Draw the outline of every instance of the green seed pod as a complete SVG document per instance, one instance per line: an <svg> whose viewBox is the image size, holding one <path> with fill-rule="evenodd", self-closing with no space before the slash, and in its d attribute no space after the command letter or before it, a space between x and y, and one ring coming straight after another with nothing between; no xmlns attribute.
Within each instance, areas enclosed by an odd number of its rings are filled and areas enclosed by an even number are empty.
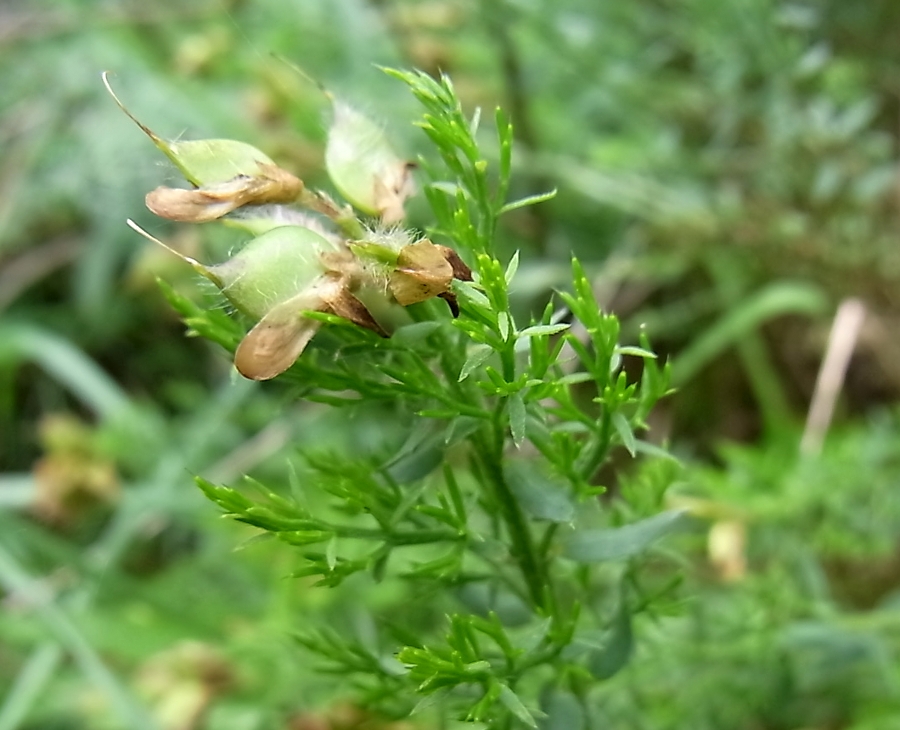
<svg viewBox="0 0 900 730"><path fill-rule="evenodd" d="M259 174L260 166L275 167L275 163L265 154L251 145L239 141L222 139L187 141L165 141L135 117L119 99L112 89L108 79L108 74L104 71L102 78L105 87L121 110L135 123L172 162L190 183L198 187L228 182L241 175L253 177Z"/></svg>
<svg viewBox="0 0 900 730"><path fill-rule="evenodd" d="M268 231L250 241L235 255L225 262L208 267L208 278L213 280L235 307L255 318L261 319L274 307L296 296L310 287L315 280L329 270L322 256L327 254L332 267L340 252L338 247L315 232L299 226L283 226Z"/></svg>
<svg viewBox="0 0 900 730"><path fill-rule="evenodd" d="M412 165L398 157L391 148L382 128L349 106L335 99L334 104L334 117L328 136L325 158L327 170L332 181L346 200L359 210L369 215L377 215L387 224L399 222L404 216L403 203L414 192L410 175Z"/></svg>
<svg viewBox="0 0 900 730"><path fill-rule="evenodd" d="M235 353L235 366L241 374L250 379L265 380L279 375L297 360L322 323L304 315L310 311L334 314L386 337L396 324L389 315L392 308L401 309L381 291L379 295L372 286L366 269L347 247L304 227L291 225L270 229L252 240L237 254L221 264L207 266L170 248L129 220L129 225L144 236L175 254L216 285L236 308L258 321L239 345ZM375 317L368 308L370 301L375 307ZM364 292L367 304L356 296Z"/></svg>
<svg viewBox="0 0 900 730"><path fill-rule="evenodd" d="M242 175L252 177L258 175L260 167L276 167L275 163L266 155L255 147L239 141L222 139L175 141L169 142L151 134L152 139L157 146L176 166L188 181L197 186L213 185L226 182Z"/></svg>
<svg viewBox="0 0 900 730"><path fill-rule="evenodd" d="M302 181L279 167L265 154L251 145L234 140L220 139L185 141L168 141L163 139L136 118L122 103L114 93L104 72L103 83L121 110L135 123L172 162L195 188L190 190L160 187L148 194L146 200L149 210L162 217L183 222L203 222L215 220L245 205L294 202L305 191Z"/></svg>

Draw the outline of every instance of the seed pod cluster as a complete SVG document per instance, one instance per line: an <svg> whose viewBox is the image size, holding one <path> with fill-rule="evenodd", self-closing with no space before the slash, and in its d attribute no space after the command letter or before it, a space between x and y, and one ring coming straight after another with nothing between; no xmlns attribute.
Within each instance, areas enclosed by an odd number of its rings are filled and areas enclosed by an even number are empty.
<svg viewBox="0 0 900 730"><path fill-rule="evenodd" d="M307 316L311 311L333 314L388 338L405 307L437 296L446 300L455 317L459 313L452 289L453 279L472 280L470 269L453 249L424 239L416 240L398 225L404 219L404 202L414 191L411 178L412 165L393 153L383 129L351 107L334 99L334 116L325 151L326 167L334 185L350 205L341 206L324 193L309 190L300 178L284 169L255 147L235 140L166 141L138 120L116 97L105 73L102 79L113 99L180 171L190 188L158 187L146 196L147 208L160 217L180 222L203 223L223 219L254 236L234 255L225 262L207 265L178 253L129 222L134 229L173 252L217 286L234 307L255 322L235 352L235 366L244 377L261 381L280 375L296 361L323 322ZM357 217L357 211L373 220L368 227Z"/></svg>

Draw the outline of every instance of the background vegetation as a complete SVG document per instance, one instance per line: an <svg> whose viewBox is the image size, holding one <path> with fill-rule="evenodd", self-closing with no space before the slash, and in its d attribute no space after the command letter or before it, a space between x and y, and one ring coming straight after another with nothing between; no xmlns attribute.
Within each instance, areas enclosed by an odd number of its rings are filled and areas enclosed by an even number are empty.
<svg viewBox="0 0 900 730"><path fill-rule="evenodd" d="M499 243L507 253L522 250L515 305L522 313L541 311L549 291L569 282L569 256L575 251L592 277L596 294L634 339L642 325L672 362L679 392L654 413L653 440L666 441L684 465L670 499L704 518L705 530L664 548L684 563L679 592L636 623L636 651L628 668L594 688L597 726L656 728L900 728L900 554L900 445L898 348L900 87L900 7L892 0L848 3L831 0L639 0L631 3L428 0L89 2L7 2L0 10L0 475L0 728L299 728L372 726L308 661L289 635L306 624L365 622L360 608L392 600L376 587L350 584L324 592L289 578L297 557L270 542L241 547L254 532L222 521L192 484L192 474L227 483L245 473L271 480L288 480L296 444L373 449L393 435L383 412L363 410L349 433L325 406L296 406L288 390L234 380L226 353L190 338L154 284L158 275L197 298L191 275L140 240L122 223L127 216L181 246L226 251L240 239L167 227L142 208L145 191L176 176L104 93L98 74L108 68L128 105L160 133L249 140L307 179L321 181L325 105L319 93L271 54L284 55L385 121L398 145L411 155L428 149L410 121L418 115L406 88L373 70L372 63L448 71L468 108L505 106L519 136L512 197L558 187L556 200L508 218ZM866 316L833 424L820 448L799 446L836 305L851 295L865 302ZM637 495L651 493L660 478L644 468L610 485ZM412 205L414 223L428 214Z"/></svg>

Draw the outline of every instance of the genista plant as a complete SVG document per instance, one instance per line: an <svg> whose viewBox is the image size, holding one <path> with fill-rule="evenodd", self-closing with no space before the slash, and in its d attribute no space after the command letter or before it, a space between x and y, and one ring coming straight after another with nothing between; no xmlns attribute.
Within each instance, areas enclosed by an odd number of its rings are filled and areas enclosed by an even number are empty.
<svg viewBox="0 0 900 730"><path fill-rule="evenodd" d="M304 449L305 475L293 488L252 483L250 491L197 480L201 490L227 514L284 542L303 556L297 577L311 577L324 591L360 574L395 585L399 599L388 612L373 611L368 631L298 625L298 642L355 689L357 704L391 718L418 716L424 728L463 720L492 727L538 726L571 730L594 726L591 690L624 668L633 649L633 616L648 612L674 581L654 542L681 524L681 513L663 510L663 494L678 467L640 437L649 410L668 390L668 366L660 366L646 341L622 346L616 316L600 311L584 269L573 259L571 287L526 322L509 305L519 256L501 262L494 247L498 219L509 211L546 200L550 194L507 203L513 141L511 124L501 111L496 112L497 160L490 162L476 140L480 116L466 117L448 78L388 70L407 85L425 110L419 125L433 144L438 160L423 160L424 191L435 218L426 238L402 227L404 200L414 192L410 165L392 151L383 130L343 101L336 101L325 157L328 171L346 205L312 189L252 146L228 140L166 142L138 121L138 125L186 177L190 189L157 188L146 197L150 210L163 217L182 222L224 221L247 232L248 243L227 261L207 264L181 257L230 301L238 316L200 306L162 286L191 331L234 351L236 369L250 379L278 378L299 387L299 397L352 411L361 404L381 403L413 424L406 442L395 454L326 453ZM638 478L615 477L616 497L606 496L598 475L616 450L637 460ZM623 370L624 358L635 359L637 380ZM653 571L646 570L648 553L656 554Z"/></svg>

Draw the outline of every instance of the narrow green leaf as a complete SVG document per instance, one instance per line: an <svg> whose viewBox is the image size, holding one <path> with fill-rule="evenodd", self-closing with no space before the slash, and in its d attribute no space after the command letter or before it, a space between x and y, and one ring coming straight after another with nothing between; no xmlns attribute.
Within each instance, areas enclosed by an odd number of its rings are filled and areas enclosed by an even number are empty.
<svg viewBox="0 0 900 730"><path fill-rule="evenodd" d="M511 283L518 269L519 263L519 251L517 250L512 257L506 269L505 278L507 285Z"/></svg>
<svg viewBox="0 0 900 730"><path fill-rule="evenodd" d="M373 579L377 582L381 582L384 578L391 553L390 549L386 547L376 551L372 556L371 571Z"/></svg>
<svg viewBox="0 0 900 730"><path fill-rule="evenodd" d="M329 570L334 571L337 564L337 536L333 535L326 546L325 555L326 560Z"/></svg>
<svg viewBox="0 0 900 730"><path fill-rule="evenodd" d="M615 412L612 417L612 424L622 440L623 444L633 458L636 452L636 440L632 429L624 415L620 412Z"/></svg>
<svg viewBox="0 0 900 730"><path fill-rule="evenodd" d="M458 280L453 283L455 292L462 298L467 300L472 306L487 310L490 309L490 302L484 293L479 289L477 285L471 282L459 281Z"/></svg>
<svg viewBox="0 0 900 730"><path fill-rule="evenodd" d="M560 384L564 384L568 385L591 381L595 379L590 373L584 372L574 373L564 376L557 381Z"/></svg>
<svg viewBox="0 0 900 730"><path fill-rule="evenodd" d="M469 375L483 364L492 355L493 349L489 346L484 344L480 344L470 348L468 356L460 371L458 382L464 381Z"/></svg>
<svg viewBox="0 0 900 730"><path fill-rule="evenodd" d="M513 139L513 128L505 112L498 107L495 112L495 122L497 130L500 154L499 165L499 180L498 201L504 200L507 192L511 170L511 162Z"/></svg>
<svg viewBox="0 0 900 730"><path fill-rule="evenodd" d="M681 510L663 512L654 516L623 527L608 529L590 529L574 533L565 543L564 554L577 562L588 563L629 558L643 551L658 539L681 528L686 520L685 512Z"/></svg>
<svg viewBox="0 0 900 730"><path fill-rule="evenodd" d="M628 355L645 358L656 359L657 355L653 351L636 346L620 346L616 348L616 353L623 355Z"/></svg>
<svg viewBox="0 0 900 730"><path fill-rule="evenodd" d="M425 695L413 708L410 712L411 717L441 703L447 696L450 692L450 688L444 687L432 693Z"/></svg>
<svg viewBox="0 0 900 730"><path fill-rule="evenodd" d="M474 138L477 134L480 125L481 115L481 107L476 107L472 116L469 126L469 134Z"/></svg>
<svg viewBox="0 0 900 730"><path fill-rule="evenodd" d="M461 193L466 196L465 190L455 183L444 181L431 182L428 186L430 189L441 192L450 197L455 197Z"/></svg>
<svg viewBox="0 0 900 730"><path fill-rule="evenodd" d="M514 637L514 641L516 648L525 653L532 651L538 648L547 636L553 624L553 618L547 615L547 617L529 625L526 629L517 633Z"/></svg>
<svg viewBox="0 0 900 730"><path fill-rule="evenodd" d="M521 448L526 436L525 430L527 414L521 391L513 394L508 398L507 403L511 434L516 448Z"/></svg>
<svg viewBox="0 0 900 730"><path fill-rule="evenodd" d="M557 334L570 328L571 325L567 323L561 323L559 324L537 325L528 327L518 332L515 337L521 338L540 336Z"/></svg>
<svg viewBox="0 0 900 730"><path fill-rule="evenodd" d="M522 702L516 693L505 684L501 684L499 698L502 704L508 708L517 718L532 728L537 728L537 723L533 715Z"/></svg>
<svg viewBox="0 0 900 730"><path fill-rule="evenodd" d="M508 340L511 332L514 332L514 327L509 313L505 311L501 311L497 313L497 318L498 330L500 337L504 342Z"/></svg>
<svg viewBox="0 0 900 730"><path fill-rule="evenodd" d="M511 211L551 200L556 196L558 190L554 189L550 191L530 196L505 204L500 210L498 215L502 215Z"/></svg>
<svg viewBox="0 0 900 730"><path fill-rule="evenodd" d="M464 498L460 489L452 468L446 464L444 466L444 478L459 524L463 525L467 525L467 512Z"/></svg>
<svg viewBox="0 0 900 730"><path fill-rule="evenodd" d="M498 682L492 681L482 698L470 709L465 719L470 722L481 722L487 715L501 693L501 687Z"/></svg>
<svg viewBox="0 0 900 730"><path fill-rule="evenodd" d="M467 438L481 427L483 423L483 419L472 416L455 416L450 422L444 436L444 442L448 447L459 443Z"/></svg>
<svg viewBox="0 0 900 730"><path fill-rule="evenodd" d="M635 440L635 451L650 456L664 458L677 463L680 463L677 457L663 448L643 440Z"/></svg>
<svg viewBox="0 0 900 730"><path fill-rule="evenodd" d="M290 544L304 546L324 542L332 537L335 533L324 531L307 530L309 531L280 532L277 534L278 538Z"/></svg>

